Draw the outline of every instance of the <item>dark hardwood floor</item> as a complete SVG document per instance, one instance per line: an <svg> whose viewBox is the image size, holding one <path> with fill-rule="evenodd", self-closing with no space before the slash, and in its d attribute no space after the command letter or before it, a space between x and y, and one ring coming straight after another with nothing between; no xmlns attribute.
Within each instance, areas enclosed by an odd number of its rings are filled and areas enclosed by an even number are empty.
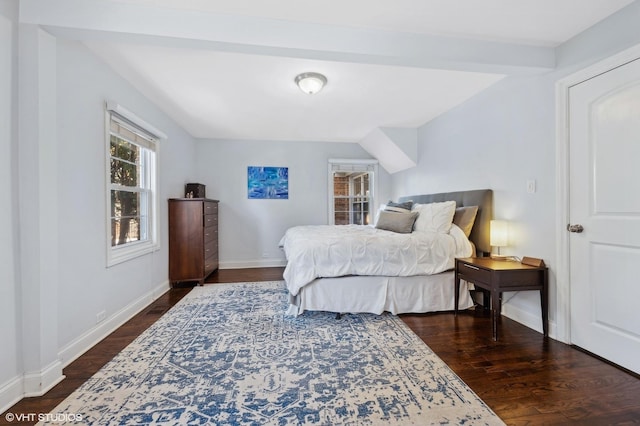
<svg viewBox="0 0 640 426"><path fill-rule="evenodd" d="M492 342L490 320L485 314L468 311L455 317L450 313L401 315L402 320L441 358L509 425L621 425L640 424L640 379L574 348L550 339L543 338L541 334L506 318L501 319L501 338L499 342ZM0 417L1 425L32 424L36 422L6 422L6 413L21 414L46 413L51 410L190 291L192 285L172 289L90 350L64 369L65 379L41 398L24 398ZM282 268L249 269L217 271L207 279L206 284L234 282L282 280Z"/></svg>
<svg viewBox="0 0 640 426"><path fill-rule="evenodd" d="M509 425L617 425L640 424L640 379L577 349L549 338L505 317L500 320L501 334L499 342L492 341L490 317L468 311L456 317L448 313L432 314L405 314L400 317L443 360Z"/></svg>

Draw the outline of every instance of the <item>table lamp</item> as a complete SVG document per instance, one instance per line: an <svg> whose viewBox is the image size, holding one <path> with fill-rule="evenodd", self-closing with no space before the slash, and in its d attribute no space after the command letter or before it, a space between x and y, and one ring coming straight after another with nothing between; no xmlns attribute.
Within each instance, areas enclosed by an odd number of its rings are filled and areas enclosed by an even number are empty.
<svg viewBox="0 0 640 426"><path fill-rule="evenodd" d="M490 245L493 247L497 247L498 255L491 255L492 258L501 259L505 259L509 256L500 255L500 247L504 247L508 246L508 222L503 220L490 220Z"/></svg>

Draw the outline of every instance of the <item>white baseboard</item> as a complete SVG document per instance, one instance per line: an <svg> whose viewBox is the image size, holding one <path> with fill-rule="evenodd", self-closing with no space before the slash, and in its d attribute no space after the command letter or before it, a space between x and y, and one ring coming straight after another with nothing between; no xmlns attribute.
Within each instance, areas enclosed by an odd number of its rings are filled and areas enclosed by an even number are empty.
<svg viewBox="0 0 640 426"><path fill-rule="evenodd" d="M39 372L31 372L14 378L0 385L0 412L3 412L25 397L35 397L43 395L65 378L61 370L100 341L110 334L171 288L169 282L165 281L150 291L120 310L61 349L58 354L58 359Z"/></svg>
<svg viewBox="0 0 640 426"><path fill-rule="evenodd" d="M16 377L0 385L0 412L5 412L12 406L23 398L24 394L23 383L23 377Z"/></svg>
<svg viewBox="0 0 640 426"><path fill-rule="evenodd" d="M526 326L542 334L543 330L541 317L526 311L507 303L502 306L502 315ZM549 336L555 339L556 333L556 323L549 320Z"/></svg>
<svg viewBox="0 0 640 426"><path fill-rule="evenodd" d="M258 260L234 261L221 261L219 265L220 269L233 269L250 268L273 267L285 267L287 262L286 259L260 259Z"/></svg>
<svg viewBox="0 0 640 426"><path fill-rule="evenodd" d="M171 286L169 281L165 281L153 289L152 289L151 293L152 297L152 302L156 300L165 293L170 290Z"/></svg>
<svg viewBox="0 0 640 426"><path fill-rule="evenodd" d="M45 368L39 372L27 373L24 374L23 382L24 390L24 397L37 397L43 395L56 385L62 381L65 377L62 373L63 366L60 360L56 360Z"/></svg>
<svg viewBox="0 0 640 426"><path fill-rule="evenodd" d="M65 346L59 351L58 356L61 363L65 367L106 337L170 289L170 285L167 280L153 289L132 302L115 313Z"/></svg>

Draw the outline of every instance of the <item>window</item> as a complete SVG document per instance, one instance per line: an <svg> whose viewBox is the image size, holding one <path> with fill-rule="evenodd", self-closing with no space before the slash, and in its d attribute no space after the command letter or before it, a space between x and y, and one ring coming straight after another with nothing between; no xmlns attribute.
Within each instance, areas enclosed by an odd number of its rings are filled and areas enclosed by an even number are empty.
<svg viewBox="0 0 640 426"><path fill-rule="evenodd" d="M108 103L107 110L107 181L108 233L107 262L108 266L113 265L157 249L159 243L157 228L157 167L158 145L158 131L154 132L152 127L117 105L113 109Z"/></svg>
<svg viewBox="0 0 640 426"><path fill-rule="evenodd" d="M367 225L373 223L372 211L375 201L374 197L376 192L374 189L375 175L377 171L377 162L373 160L329 160L329 223L339 225L354 224Z"/></svg>

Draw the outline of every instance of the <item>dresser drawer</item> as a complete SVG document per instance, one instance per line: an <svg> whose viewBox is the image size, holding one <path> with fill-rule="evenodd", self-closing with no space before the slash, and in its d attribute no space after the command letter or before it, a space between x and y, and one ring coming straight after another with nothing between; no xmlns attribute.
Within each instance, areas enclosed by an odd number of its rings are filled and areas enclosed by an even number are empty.
<svg viewBox="0 0 640 426"><path fill-rule="evenodd" d="M217 221L218 223L217 216L218 215L204 215L204 225L207 229L207 227L212 227L217 226Z"/></svg>
<svg viewBox="0 0 640 426"><path fill-rule="evenodd" d="M217 243L216 241L213 241L206 243L204 247L204 257L205 259L217 253Z"/></svg>
<svg viewBox="0 0 640 426"><path fill-rule="evenodd" d="M208 243L217 241L218 230L217 227L211 226L213 227L210 227L204 228L204 241L205 245Z"/></svg>
<svg viewBox="0 0 640 426"><path fill-rule="evenodd" d="M458 261L457 266L458 273L461 279L465 279L469 281L476 281L484 283L489 283L491 279L491 271L472 265L466 264Z"/></svg>
<svg viewBox="0 0 640 426"><path fill-rule="evenodd" d="M204 214L207 215L217 214L218 210L218 203L210 202L204 202Z"/></svg>
<svg viewBox="0 0 640 426"><path fill-rule="evenodd" d="M219 264L217 255L214 255L210 257L204 260L204 270L206 275L218 268Z"/></svg>

